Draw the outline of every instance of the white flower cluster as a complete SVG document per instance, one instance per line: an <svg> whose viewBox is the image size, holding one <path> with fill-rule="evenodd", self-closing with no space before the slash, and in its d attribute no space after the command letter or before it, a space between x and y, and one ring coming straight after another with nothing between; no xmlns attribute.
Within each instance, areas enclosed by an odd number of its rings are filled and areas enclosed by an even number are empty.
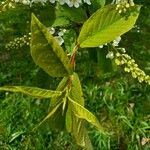
<svg viewBox="0 0 150 150"><path fill-rule="evenodd" d="M117 3L116 9L120 15L123 11L124 14L127 10L127 9L135 5L133 1L134 0L116 0L116 5Z"/></svg>
<svg viewBox="0 0 150 150"><path fill-rule="evenodd" d="M78 0L48 0L52 3L58 2L62 5L66 3L69 7L73 7L73 6L77 8L81 5L79 4L81 4L83 3L81 2L86 3L89 5L91 5L91 4L90 0L82 0L84 1Z"/></svg>
<svg viewBox="0 0 150 150"><path fill-rule="evenodd" d="M121 42L121 37L120 36L118 37L114 40L113 39L112 45L115 47L119 46L120 40ZM103 46L108 44L106 42L104 45L100 45L99 48L103 48Z"/></svg>
<svg viewBox="0 0 150 150"><path fill-rule="evenodd" d="M6 11L11 8L15 8L15 1L13 0L5 0L7 1L2 1L0 4L0 12L2 12Z"/></svg>
<svg viewBox="0 0 150 150"><path fill-rule="evenodd" d="M61 5L67 4L69 7L74 7L78 8L82 3L85 3L89 5L91 4L90 0L14 0L16 3L21 3L25 5L30 5L31 7L33 3L41 3L43 5L48 1L51 3L53 3L57 2Z"/></svg>
<svg viewBox="0 0 150 150"><path fill-rule="evenodd" d="M124 48L119 48L117 49L121 51L119 52L117 52L115 58L116 56L115 61L115 63L118 65L124 65L124 71L126 72L130 72L133 78L137 78L139 82L143 82L144 81L150 85L150 76L148 75L146 75L146 73L138 67L138 66L135 62L135 60L131 58L128 54L125 54L125 52L126 52Z"/></svg>
<svg viewBox="0 0 150 150"><path fill-rule="evenodd" d="M49 27L51 28L48 28L49 32L52 34L60 46L61 45L65 42L64 41L63 36L66 31L66 29L61 29L58 31L56 31L53 27Z"/></svg>
<svg viewBox="0 0 150 150"><path fill-rule="evenodd" d="M13 0L17 3L21 3L25 5L30 5L31 7L32 1L28 0ZM41 1L40 0L40 2L41 2Z"/></svg>
<svg viewBox="0 0 150 150"><path fill-rule="evenodd" d="M114 40L113 39L112 45L115 47L119 46L120 40L121 42L121 37L120 36L118 37ZM113 59L114 57L114 53L111 51L110 50L106 56L106 58ZM100 47L98 48L103 48L104 45L107 45L107 43L103 45L98 46Z"/></svg>
<svg viewBox="0 0 150 150"><path fill-rule="evenodd" d="M6 44L5 48L8 50L15 49L17 49L26 45L29 45L30 44L31 34L30 32L28 35L23 35L25 36L18 38L20 37L13 39L15 40L11 41L7 44Z"/></svg>
<svg viewBox="0 0 150 150"><path fill-rule="evenodd" d="M31 37L31 33L27 34L29 35L23 35L25 36L18 38L20 37L13 39L15 40L11 41L7 44L6 44L5 48L8 50L15 49L17 49L26 45L29 46L30 44ZM66 31L66 29L60 29L57 31L52 27L46 29L50 30L49 31L54 37L60 46L61 45L65 42L64 41L63 36Z"/></svg>

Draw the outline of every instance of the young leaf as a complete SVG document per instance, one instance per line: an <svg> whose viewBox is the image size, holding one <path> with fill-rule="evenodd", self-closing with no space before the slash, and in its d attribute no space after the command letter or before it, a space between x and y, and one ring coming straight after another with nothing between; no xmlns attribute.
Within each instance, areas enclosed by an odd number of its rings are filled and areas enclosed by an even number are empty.
<svg viewBox="0 0 150 150"><path fill-rule="evenodd" d="M87 132L85 126L85 122L84 120L77 117L71 109L72 108L68 106L68 109L66 113L66 128L68 132L72 134L73 138L74 137L77 144L78 145L86 149L87 150L93 150L92 145Z"/></svg>
<svg viewBox="0 0 150 150"><path fill-rule="evenodd" d="M116 37L120 36L128 31L132 28L136 21L138 17L141 6L140 5L136 5L127 9L127 12L125 13L120 14L116 8L117 5L113 4L115 5L107 5L104 7L96 11L84 24L82 28L79 36L77 42L78 40L78 42L82 48L87 47L97 47L106 43L110 42L116 38Z"/></svg>
<svg viewBox="0 0 150 150"><path fill-rule="evenodd" d="M31 35L32 33L31 42L31 54L34 61L37 65L38 65L46 72L51 76L54 77L63 77L69 74L72 74L73 71L70 64L69 60L67 56L63 50L59 45L57 42L44 25L32 14L31 29Z"/></svg>
<svg viewBox="0 0 150 150"><path fill-rule="evenodd" d="M69 106L76 116L81 119L84 119L96 127L102 132L104 133L103 129L100 124L96 117L90 112L82 106L73 100L69 97L68 96L69 101L68 102Z"/></svg>
<svg viewBox="0 0 150 150"><path fill-rule="evenodd" d="M74 73L71 77L71 84L69 94L68 92L69 97L81 105L84 106L84 101L82 89L78 75L79 74ZM68 108L66 115L66 128L68 132L72 132L72 128L73 124L72 121L73 123L73 119L72 117L73 113L69 105Z"/></svg>
<svg viewBox="0 0 150 150"><path fill-rule="evenodd" d="M60 130L64 130L65 128L65 117L67 109L66 110L66 106L64 110L63 109L63 104L61 104L59 108L56 111L53 116L51 116L48 120L49 123L51 128L54 129ZM62 103L65 98L65 95L61 95L60 97L56 97L52 98L50 102L50 106L49 111L51 111L55 108L53 107L56 107L61 101ZM68 81L68 77L64 77L59 84L56 90L59 91L63 91L67 85Z"/></svg>
<svg viewBox="0 0 150 150"><path fill-rule="evenodd" d="M60 91L60 92L64 90L67 85L68 81L68 77L64 77L59 84L56 90L56 91ZM57 98L55 97L51 99L50 108L50 109L54 107L56 104L57 106L58 101L60 98L63 99L65 97L61 96Z"/></svg>
<svg viewBox="0 0 150 150"><path fill-rule="evenodd" d="M69 93L69 97L81 105L84 106L84 101L82 89L80 81L77 73L74 73L71 77L71 89Z"/></svg>
<svg viewBox="0 0 150 150"><path fill-rule="evenodd" d="M55 91L44 89L39 88L35 87L31 87L19 86L3 86L5 87L0 87L0 91L5 91L16 92L20 92L27 95L35 97L45 98L49 98L61 96L62 94L63 93L59 91Z"/></svg>

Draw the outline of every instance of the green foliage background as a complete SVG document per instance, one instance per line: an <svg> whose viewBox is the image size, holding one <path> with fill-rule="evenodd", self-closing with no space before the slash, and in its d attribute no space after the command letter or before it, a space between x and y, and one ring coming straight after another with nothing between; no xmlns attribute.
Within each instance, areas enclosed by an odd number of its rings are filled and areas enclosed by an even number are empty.
<svg viewBox="0 0 150 150"><path fill-rule="evenodd" d="M89 55L85 50L79 54L77 62L77 70L81 78L84 91L84 95L86 102L86 107L96 115L102 125L108 128L113 135L109 137L101 134L91 126L88 126L89 134L95 150L116 150L120 149L137 150L150 150L150 142L144 145L140 144L143 138L150 138L150 87L144 83L140 84L129 76L120 68L118 72L102 78L95 77L95 73L92 69L94 62L89 62ZM11 149L12 150L33 150L31 149L40 150L45 150L49 149L56 150L76 150L81 149L76 146L73 140L67 133L54 131L50 130L48 123L40 127L34 134L31 132L32 128L46 116L49 105L49 100L40 101L39 99L34 99L20 94L4 93L0 93L0 149L5 150ZM30 56L28 47L23 47L19 49L15 49L8 51L4 47L6 43L18 36L20 37L26 34L30 31L30 11L34 12L41 17L41 21L48 25L53 24L54 20L58 14L53 15L53 20L51 16L47 16L47 11L52 6L45 7L37 6L31 10L31 8L18 6L17 9L6 11L8 12L1 13L0 18L0 80L0 86L9 84L10 85L27 85L33 86L37 85L38 87L45 88L55 89L61 79L56 77L56 80L46 75L42 70L35 66ZM138 27L133 29L122 37L121 46L125 47L128 51L128 52L147 73L150 74L150 64L149 60L150 54L149 42L150 32L149 33L150 25L150 2L141 0L134 3L144 4L143 5L140 16L137 23ZM52 22L47 22L43 19L45 15ZM83 17L79 22L79 26L82 21ZM54 23L57 27L57 22ZM137 32L138 29L142 32Z"/></svg>

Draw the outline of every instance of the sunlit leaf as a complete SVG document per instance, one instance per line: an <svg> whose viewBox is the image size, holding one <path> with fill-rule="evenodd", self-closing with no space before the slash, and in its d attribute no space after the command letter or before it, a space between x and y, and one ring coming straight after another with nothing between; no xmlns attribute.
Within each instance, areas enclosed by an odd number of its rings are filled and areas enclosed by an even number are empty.
<svg viewBox="0 0 150 150"><path fill-rule="evenodd" d="M18 86L3 86L5 87L0 87L0 91L5 91L16 92L20 92L27 95L35 97L46 98L58 97L58 96L62 95L62 92L58 91L55 91L44 89L39 88L35 87Z"/></svg>
<svg viewBox="0 0 150 150"><path fill-rule="evenodd" d="M104 133L104 131L102 127L96 117L90 112L82 106L73 100L69 97L68 96L69 100L68 102L71 109L78 118L83 119L87 121L96 127L102 132Z"/></svg>
<svg viewBox="0 0 150 150"><path fill-rule="evenodd" d="M32 14L31 29L31 36L32 34L31 41L31 54L34 61L37 65L38 65L46 72L51 76L54 77L63 77L69 74L72 74L73 71L70 64L69 60L67 56L63 50L55 39L50 33L46 27L33 15Z"/></svg>
<svg viewBox="0 0 150 150"><path fill-rule="evenodd" d="M84 106L84 101L82 89L78 75L75 73L71 76L70 80L71 78L70 90L68 94L69 94L70 98L71 98L78 103L83 106ZM68 108L66 115L66 128L68 132L72 132L73 120L75 118L72 118L73 113L71 108L70 107L69 105Z"/></svg>
<svg viewBox="0 0 150 150"><path fill-rule="evenodd" d="M82 89L81 85L80 80L77 73L74 73L71 77L71 83L70 87L71 89L69 93L69 97L71 98L78 103L83 106L84 106L84 101Z"/></svg>
<svg viewBox="0 0 150 150"><path fill-rule="evenodd" d="M77 42L78 40L78 42L82 48L87 47L97 47L106 43L110 42L128 31L133 27L138 17L141 6L140 5L136 5L127 9L126 13L122 13L120 14L116 8L117 5L115 4L113 5L107 5L104 7L96 11L84 24L82 28L79 36Z"/></svg>

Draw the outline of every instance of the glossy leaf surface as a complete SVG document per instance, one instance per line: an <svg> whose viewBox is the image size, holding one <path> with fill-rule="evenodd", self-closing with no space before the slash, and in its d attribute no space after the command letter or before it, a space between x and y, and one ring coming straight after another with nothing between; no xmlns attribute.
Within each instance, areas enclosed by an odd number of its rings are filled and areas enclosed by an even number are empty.
<svg viewBox="0 0 150 150"><path fill-rule="evenodd" d="M140 5L136 5L132 7L128 8L126 12L120 14L118 10L116 10L117 5L115 4L113 5L108 5L96 11L84 24L81 30L80 34L78 38L78 42L82 48L87 47L97 47L106 43L110 42L128 31L133 27L138 17L141 6Z"/></svg>

